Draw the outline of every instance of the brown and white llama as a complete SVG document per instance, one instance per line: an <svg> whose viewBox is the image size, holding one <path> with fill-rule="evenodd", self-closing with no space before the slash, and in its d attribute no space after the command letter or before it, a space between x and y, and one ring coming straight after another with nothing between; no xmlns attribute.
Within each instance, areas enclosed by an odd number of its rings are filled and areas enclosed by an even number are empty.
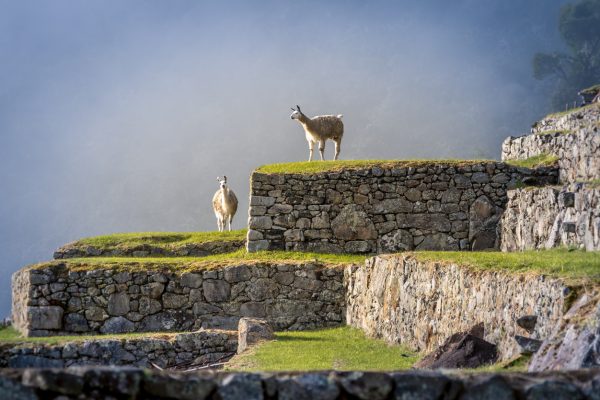
<svg viewBox="0 0 600 400"><path fill-rule="evenodd" d="M334 160L337 160L340 152L341 141L344 133L344 126L341 119L343 115L327 115L317 116L310 118L305 115L297 104L297 109L292 108L293 112L290 118L296 120L301 124L304 129L309 146L309 161L312 161L313 155L314 144L318 142L321 160L324 160L324 153L326 141L331 139L335 144L335 151Z"/></svg>

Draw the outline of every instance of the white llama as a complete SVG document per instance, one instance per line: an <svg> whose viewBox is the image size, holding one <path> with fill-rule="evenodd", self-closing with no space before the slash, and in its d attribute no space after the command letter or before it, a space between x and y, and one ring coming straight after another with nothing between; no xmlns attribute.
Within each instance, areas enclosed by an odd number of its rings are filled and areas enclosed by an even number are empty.
<svg viewBox="0 0 600 400"><path fill-rule="evenodd" d="M213 207L217 221L219 231L223 232L225 229L226 220L229 224L229 231L231 231L231 226L233 218L237 210L238 202L236 195L227 185L227 178L225 175L222 180L217 176L217 180L220 184L220 189L215 194L212 201Z"/></svg>

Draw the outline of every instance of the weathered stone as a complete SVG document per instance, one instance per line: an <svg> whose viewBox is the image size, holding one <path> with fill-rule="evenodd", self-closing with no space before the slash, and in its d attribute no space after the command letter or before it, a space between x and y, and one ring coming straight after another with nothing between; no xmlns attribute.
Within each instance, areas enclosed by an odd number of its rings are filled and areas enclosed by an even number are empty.
<svg viewBox="0 0 600 400"><path fill-rule="evenodd" d="M268 299L276 298L278 291L277 285L276 285L269 279L264 278L260 278L255 281L250 282L247 287L246 291L249 298L253 301L260 301Z"/></svg>
<svg viewBox="0 0 600 400"><path fill-rule="evenodd" d="M263 341L266 341L275 339L272 327L269 324L266 319L250 318L240 318L238 325L238 346L237 353L240 354L246 350L249 347Z"/></svg>
<svg viewBox="0 0 600 400"><path fill-rule="evenodd" d="M250 217L249 222L249 226L248 224L249 229L258 230L266 230L271 229L272 225L273 225L272 220L272 218L268 216L257 216L253 217Z"/></svg>
<svg viewBox="0 0 600 400"><path fill-rule="evenodd" d="M546 381L541 383L534 385L527 390L526 395L526 400L544 400L548 399L559 400L583 400L585 397L579 388L571 383L556 381Z"/></svg>
<svg viewBox="0 0 600 400"><path fill-rule="evenodd" d="M227 375L223 380L216 393L216 398L223 400L263 400L264 398L261 379L259 375L255 374L241 373Z"/></svg>
<svg viewBox="0 0 600 400"><path fill-rule="evenodd" d="M141 297L139 301L139 307L138 309L141 314L144 315L154 314L160 311L162 307L161 303L157 300L151 298L145 297Z"/></svg>
<svg viewBox="0 0 600 400"><path fill-rule="evenodd" d="M392 253L396 252L403 251L413 250L414 246L413 237L410 232L406 230L399 229L386 234L381 237L378 242L378 252L383 253Z"/></svg>
<svg viewBox="0 0 600 400"><path fill-rule="evenodd" d="M388 214L403 213L412 212L414 206L411 202L401 198L396 198L394 199L387 199L375 204L373 210L375 214Z"/></svg>
<svg viewBox="0 0 600 400"><path fill-rule="evenodd" d="M228 282L217 280L205 280L203 283L203 289L204 295L207 301L212 302L221 302L228 301L230 297L230 286Z"/></svg>
<svg viewBox="0 0 600 400"><path fill-rule="evenodd" d="M30 329L53 330L61 329L62 327L63 309L58 306L39 306L35 307L29 307L28 310L29 325Z"/></svg>
<svg viewBox="0 0 600 400"><path fill-rule="evenodd" d="M425 236L423 240L416 248L418 250L459 250L458 241L449 235L442 233L436 233L438 234L429 235Z"/></svg>
<svg viewBox="0 0 600 400"><path fill-rule="evenodd" d="M400 214L397 218L397 223L399 228L414 228L432 230L440 232L449 232L451 229L451 224L447 216L443 214Z"/></svg>
<svg viewBox="0 0 600 400"><path fill-rule="evenodd" d="M200 288L202 284L202 276L201 274L193 273L186 273L181 276L181 284L183 287L196 288Z"/></svg>
<svg viewBox="0 0 600 400"><path fill-rule="evenodd" d="M187 296L183 295L180 295L172 293L165 293L162 297L162 301L164 309L179 309L183 307L183 306L187 304Z"/></svg>
<svg viewBox="0 0 600 400"><path fill-rule="evenodd" d="M143 382L143 387L144 391L152 396L163 398L190 400L202 400L207 399L216 386L216 384L213 379L196 376L187 376L183 379L178 379L165 373L161 374L155 373L145 378Z"/></svg>
<svg viewBox="0 0 600 400"><path fill-rule="evenodd" d="M65 316L64 324L65 330L72 332L85 332L89 331L88 323L86 319L83 315L75 313L70 313Z"/></svg>
<svg viewBox="0 0 600 400"><path fill-rule="evenodd" d="M227 282L234 283L245 281L249 280L252 275L249 267L243 265L241 266L237 266L229 267L224 270L224 277Z"/></svg>
<svg viewBox="0 0 600 400"><path fill-rule="evenodd" d="M497 225L502 213L501 209L493 204L487 196L479 196L473 203L470 208L469 215L469 240L472 244L472 250L476 251L488 249L497 247Z"/></svg>
<svg viewBox="0 0 600 400"><path fill-rule="evenodd" d="M145 285L141 286L141 292L142 294L154 299L159 299L164 291L165 285L159 282L152 282Z"/></svg>
<svg viewBox="0 0 600 400"><path fill-rule="evenodd" d="M355 398L361 400L386 400L393 388L393 382L390 376L384 373L366 372L352 372L339 376L338 380L345 392L346 392Z"/></svg>
<svg viewBox="0 0 600 400"><path fill-rule="evenodd" d="M404 373L394 374L393 377L395 383L394 394L394 399L399 400L436 400L442 398L450 383L449 379L442 375L420 372L418 373Z"/></svg>
<svg viewBox="0 0 600 400"><path fill-rule="evenodd" d="M34 389L28 386L24 386L21 382L16 379L12 379L6 376L0 376L0 398L4 400L38 400L39 398Z"/></svg>
<svg viewBox="0 0 600 400"><path fill-rule="evenodd" d="M23 372L22 381L24 385L41 389L41 390L68 395L77 395L82 392L84 385L84 381L82 377L71 373L58 370L42 370L28 369Z"/></svg>
<svg viewBox="0 0 600 400"><path fill-rule="evenodd" d="M105 322L99 332L112 334L117 333L127 333L135 331L135 324L123 317L119 316L120 317L114 317L110 318Z"/></svg>
<svg viewBox="0 0 600 400"><path fill-rule="evenodd" d="M529 332L533 332L535 328L537 321L538 317L534 315L528 315L520 317L516 320L517 325Z"/></svg>
<svg viewBox="0 0 600 400"><path fill-rule="evenodd" d="M459 398L462 400L476 400L483 399L506 400L516 400L517 398L513 389L509 385L503 377L499 376L493 376L467 388L465 393Z"/></svg>
<svg viewBox="0 0 600 400"><path fill-rule="evenodd" d="M521 348L521 354L532 354L538 351L541 346L542 342L543 341L518 335L515 335L515 339Z"/></svg>
<svg viewBox="0 0 600 400"><path fill-rule="evenodd" d="M130 310L129 298L128 294L119 292L120 293L114 293L110 295L108 302L108 314L112 316L121 316L127 314Z"/></svg>
<svg viewBox="0 0 600 400"><path fill-rule="evenodd" d="M285 379L278 380L278 400L312 400L316 399L325 400L336 400L341 392L333 380L324 374L312 373L302 375Z"/></svg>
<svg viewBox="0 0 600 400"><path fill-rule="evenodd" d="M366 241L347 241L344 247L345 252L350 253L366 253L370 251L371 251L371 245Z"/></svg>
<svg viewBox="0 0 600 400"><path fill-rule="evenodd" d="M365 212L356 206L350 205L344 208L336 218L332 221L331 226L335 237L346 240L362 240L377 239L377 233L374 225Z"/></svg>
<svg viewBox="0 0 600 400"><path fill-rule="evenodd" d="M85 312L85 316L88 321L103 321L108 318L108 314L102 308L93 306L88 308Z"/></svg>

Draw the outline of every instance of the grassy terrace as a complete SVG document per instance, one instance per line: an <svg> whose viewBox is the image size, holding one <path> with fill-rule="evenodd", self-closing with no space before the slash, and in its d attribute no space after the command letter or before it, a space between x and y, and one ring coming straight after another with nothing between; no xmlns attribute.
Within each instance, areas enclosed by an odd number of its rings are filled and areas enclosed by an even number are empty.
<svg viewBox="0 0 600 400"><path fill-rule="evenodd" d="M594 104L589 104L584 106L566 110L564 111L549 114L545 117L542 119L555 118L556 118L564 116L573 113L597 107L600 107L599 103L592 103Z"/></svg>
<svg viewBox="0 0 600 400"><path fill-rule="evenodd" d="M151 232L129 233L120 233L93 237L81 239L71 243L69 245L75 247L86 247L91 246L103 250L107 250L115 248L121 248L126 249L146 245L168 249L178 248L190 244L197 244L221 241L241 241L245 240L247 231L245 228L241 230L221 232L216 231L202 232Z"/></svg>
<svg viewBox="0 0 600 400"><path fill-rule="evenodd" d="M4 328L0 328L0 345L6 345L22 343L29 343L34 344L36 343L52 345L75 341L79 341L105 339L113 339L117 340L149 338L172 339L179 333L177 332L150 332L119 334L95 335L63 336L35 337L24 337L12 327L6 327Z"/></svg>
<svg viewBox="0 0 600 400"><path fill-rule="evenodd" d="M540 274L581 281L600 283L600 252L588 252L576 250L571 251L567 249L552 249L554 250L517 252L512 253L492 252L443 252L427 251L410 253L419 260L446 263L454 263L470 267L477 270L496 270L514 273Z"/></svg>
<svg viewBox="0 0 600 400"><path fill-rule="evenodd" d="M228 365L226 369L239 371L318 370L401 370L410 368L418 359L417 354L397 345L390 346L381 340L366 338L362 331L349 327L336 328L315 331L293 332L282 332L276 333L277 340L264 343L240 355L235 356Z"/></svg>
<svg viewBox="0 0 600 400"><path fill-rule="evenodd" d="M65 265L71 271L82 271L103 268L132 271L161 270L168 270L184 272L195 270L203 270L231 265L242 264L249 265L265 263L282 263L315 262L328 266L345 265L352 263L363 263L366 257L362 255L340 254L329 254L281 251L265 251L253 253L248 253L244 248L234 252L203 257L96 257L76 258L50 261L32 265L31 268L39 269L51 266Z"/></svg>
<svg viewBox="0 0 600 400"><path fill-rule="evenodd" d="M542 154L535 156L522 160L510 160L505 163L518 167L527 168L547 167L551 166L556 164L558 160L558 156L548 154L543 152Z"/></svg>
<svg viewBox="0 0 600 400"><path fill-rule="evenodd" d="M333 172L345 170L355 170L368 169L373 167L388 168L422 167L434 164L439 165L464 166L499 161L487 160L478 160L432 159L430 160L353 160L323 161L280 163L265 165L258 168L256 172L268 174L301 173L306 173Z"/></svg>

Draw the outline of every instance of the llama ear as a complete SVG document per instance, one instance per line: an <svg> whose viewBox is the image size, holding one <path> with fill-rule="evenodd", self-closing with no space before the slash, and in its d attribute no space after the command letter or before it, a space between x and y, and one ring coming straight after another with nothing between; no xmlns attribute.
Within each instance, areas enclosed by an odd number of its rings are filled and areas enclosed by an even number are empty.
<svg viewBox="0 0 600 400"><path fill-rule="evenodd" d="M225 176L224 175L223 179L226 184L227 181L227 177Z"/></svg>
<svg viewBox="0 0 600 400"><path fill-rule="evenodd" d="M296 105L297 109L297 112L298 110L301 114L302 112L299 105Z"/></svg>
<svg viewBox="0 0 600 400"><path fill-rule="evenodd" d="M296 111L292 106L291 109L292 111Z"/></svg>

